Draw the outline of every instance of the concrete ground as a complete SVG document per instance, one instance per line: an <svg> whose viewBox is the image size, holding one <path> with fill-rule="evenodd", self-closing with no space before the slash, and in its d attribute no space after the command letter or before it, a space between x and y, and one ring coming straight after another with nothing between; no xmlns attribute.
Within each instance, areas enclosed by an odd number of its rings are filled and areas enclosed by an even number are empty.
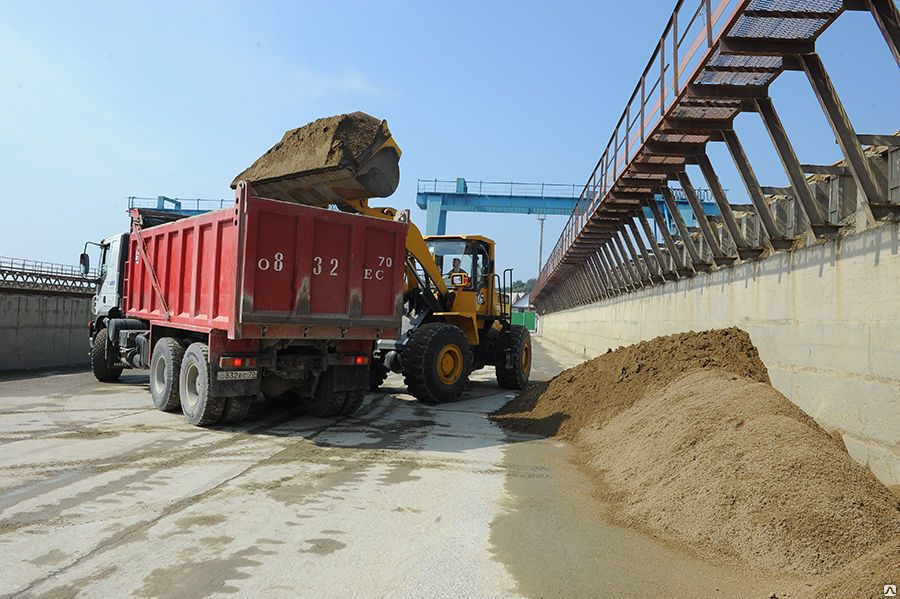
<svg viewBox="0 0 900 599"><path fill-rule="evenodd" d="M608 523L609 508L592 496L592 483L570 460L570 447L563 442L512 434L492 424L485 415L513 396L497 388L491 368L475 374L465 400L449 405L427 406L406 395L401 378L391 374L382 392L369 394L359 413L333 421L298 415L286 407L258 402L241 426L204 429L189 426L181 415L152 410L145 374L124 375L119 384L100 384L88 373L52 373L0 381L0 596L9 597L363 597L648 597L708 597L767 596L745 579L747 573L711 564L649 535ZM533 379L547 379L582 360L563 348L535 338Z"/></svg>

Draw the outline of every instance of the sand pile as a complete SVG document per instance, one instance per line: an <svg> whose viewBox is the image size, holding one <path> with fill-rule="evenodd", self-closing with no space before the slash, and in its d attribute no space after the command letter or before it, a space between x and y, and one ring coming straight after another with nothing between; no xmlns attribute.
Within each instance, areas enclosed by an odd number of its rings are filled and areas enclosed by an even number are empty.
<svg viewBox="0 0 900 599"><path fill-rule="evenodd" d="M850 581L861 581L865 570L887 576L900 560L896 547L900 524L897 498L865 469L851 459L844 447L769 384L766 371L746 333L736 328L663 337L612 352L562 373L543 389L531 389L493 415L501 424L530 432L544 432L571 439L582 452L588 468L613 493L626 520L651 529L707 555L726 556L758 569L780 574L829 575L833 589Z"/></svg>
<svg viewBox="0 0 900 599"><path fill-rule="evenodd" d="M232 189L242 180L259 181L291 175L307 171L354 164L354 160L375 141L381 120L360 111L319 119L302 127L287 131L282 139L234 179L231 185Z"/></svg>
<svg viewBox="0 0 900 599"><path fill-rule="evenodd" d="M631 405L651 389L664 387L685 372L701 368L721 368L752 380L769 383L767 371L748 335L739 328L672 335L618 349L563 372L547 384L531 386L516 399L506 404L494 413L493 417L525 432L572 439L574 435L589 426L599 426Z"/></svg>

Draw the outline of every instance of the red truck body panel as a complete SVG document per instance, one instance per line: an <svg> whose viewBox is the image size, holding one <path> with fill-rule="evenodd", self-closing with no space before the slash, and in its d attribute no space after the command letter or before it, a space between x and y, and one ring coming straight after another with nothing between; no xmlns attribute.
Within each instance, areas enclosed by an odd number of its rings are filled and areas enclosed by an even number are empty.
<svg viewBox="0 0 900 599"><path fill-rule="evenodd" d="M171 327L200 331L223 330L229 339L278 338L335 339L371 339L396 337L400 330L407 224L250 196L249 187L244 182L237 188L235 206L145 229L141 228L139 214L134 214L125 273L125 309L128 316Z"/></svg>

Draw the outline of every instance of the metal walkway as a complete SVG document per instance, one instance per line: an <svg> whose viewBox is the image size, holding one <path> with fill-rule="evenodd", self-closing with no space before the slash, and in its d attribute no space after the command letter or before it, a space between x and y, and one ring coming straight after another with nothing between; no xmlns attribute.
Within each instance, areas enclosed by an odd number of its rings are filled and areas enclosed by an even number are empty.
<svg viewBox="0 0 900 599"><path fill-rule="evenodd" d="M78 267L66 265L0 256L0 293L5 292L14 293L18 292L89 297L95 294L99 275L98 271L92 271L86 275L82 275Z"/></svg>
<svg viewBox="0 0 900 599"><path fill-rule="evenodd" d="M861 205L867 221L900 215L900 204L889 202L886 185L871 168L861 144L900 146L897 135L856 135L814 46L817 38L847 9L871 12L899 66L900 57L900 15L892 0L680 0L629 100L605 150L583 190L567 224L540 274L531 299L541 312L559 310L745 260L757 259L763 252L791 249L794 239L775 217L731 123L740 112L758 112L781 160L810 233L815 238L836 236L838 224L830 221L811 190L805 174L837 174L837 167L800 164L776 111L768 87L785 69L805 72L835 135L847 166L841 168L854 178L862 197ZM725 142L748 193L761 231L760 243L750 243L723 191L705 148L709 142ZM694 211L701 233L692 235L673 208L680 239L665 233L663 243L656 243L642 208L646 207L661 221L653 194L661 193L667 205L675 207L668 181L679 181ZM704 214L685 166L698 165L720 211L719 222L711 222Z"/></svg>

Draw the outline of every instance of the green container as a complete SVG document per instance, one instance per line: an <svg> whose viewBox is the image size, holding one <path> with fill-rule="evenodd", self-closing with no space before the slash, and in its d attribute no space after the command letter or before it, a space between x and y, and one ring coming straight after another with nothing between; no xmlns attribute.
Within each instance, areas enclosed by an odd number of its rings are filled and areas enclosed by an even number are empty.
<svg viewBox="0 0 900 599"><path fill-rule="evenodd" d="M532 312L511 312L511 324L524 326L531 331L534 331L536 327L536 323L535 314Z"/></svg>

